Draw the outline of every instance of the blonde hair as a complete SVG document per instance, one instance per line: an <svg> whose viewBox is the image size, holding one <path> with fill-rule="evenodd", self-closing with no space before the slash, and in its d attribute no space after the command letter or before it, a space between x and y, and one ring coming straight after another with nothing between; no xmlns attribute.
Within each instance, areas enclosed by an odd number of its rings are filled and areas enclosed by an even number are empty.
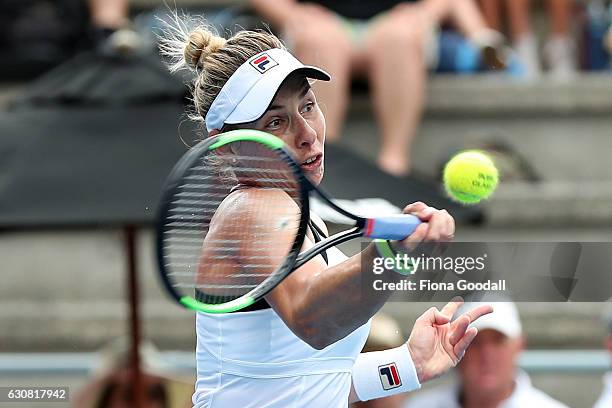
<svg viewBox="0 0 612 408"><path fill-rule="evenodd" d="M281 41L271 33L264 31L239 31L227 39L220 36L203 19L183 16L179 17L175 12L171 22L167 23L160 46L161 53L170 58L170 71L174 72L186 68L194 71L196 75L191 87L195 113L191 118L195 120L203 121L211 105L223 86L234 72L246 61L260 52L275 48L286 49Z"/></svg>

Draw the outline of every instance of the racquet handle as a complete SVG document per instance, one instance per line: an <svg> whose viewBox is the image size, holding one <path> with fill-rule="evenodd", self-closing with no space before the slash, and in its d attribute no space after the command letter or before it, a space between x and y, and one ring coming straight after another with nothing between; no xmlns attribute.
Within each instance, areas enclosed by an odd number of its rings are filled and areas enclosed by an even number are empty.
<svg viewBox="0 0 612 408"><path fill-rule="evenodd" d="M397 215L393 215L366 219L365 233L364 236L370 238L376 239L397 240L402 240L411 235L414 231L422 222L419 218L413 215L405 214L399 214Z"/></svg>

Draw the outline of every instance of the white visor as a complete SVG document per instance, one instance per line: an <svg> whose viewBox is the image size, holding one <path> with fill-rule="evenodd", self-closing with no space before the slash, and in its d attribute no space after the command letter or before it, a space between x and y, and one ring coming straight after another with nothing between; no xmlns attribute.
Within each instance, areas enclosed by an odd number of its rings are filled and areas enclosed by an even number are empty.
<svg viewBox="0 0 612 408"><path fill-rule="evenodd" d="M287 51L280 49L271 49L253 56L240 66L228 80L214 100L205 118L206 127L209 132L214 129L220 130L224 124L234 124L251 122L262 116L272 101L277 91L285 79L292 73L299 71L303 72L304 77L327 81L331 80L329 74L318 68L304 65Z"/></svg>

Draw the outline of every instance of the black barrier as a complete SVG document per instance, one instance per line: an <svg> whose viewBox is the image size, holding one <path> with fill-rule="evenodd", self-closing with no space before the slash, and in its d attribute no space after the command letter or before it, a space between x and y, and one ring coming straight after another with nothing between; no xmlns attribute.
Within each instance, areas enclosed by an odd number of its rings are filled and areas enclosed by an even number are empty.
<svg viewBox="0 0 612 408"><path fill-rule="evenodd" d="M81 108L59 107L44 109L25 109L14 112L0 112L0 210L0 228L38 227L117 224L149 224L153 222L163 183L174 164L203 134L198 125L186 119L183 106L175 103L160 103L146 106ZM414 178L395 178L384 173L373 164L338 146L329 146L326 151L326 171L323 188L335 198L352 199L377 197L385 199L400 208L407 204L406 197L415 197L435 207L448 209L459 223L479 222L482 218L481 209L474 207L462 207L444 197L437 187Z"/></svg>

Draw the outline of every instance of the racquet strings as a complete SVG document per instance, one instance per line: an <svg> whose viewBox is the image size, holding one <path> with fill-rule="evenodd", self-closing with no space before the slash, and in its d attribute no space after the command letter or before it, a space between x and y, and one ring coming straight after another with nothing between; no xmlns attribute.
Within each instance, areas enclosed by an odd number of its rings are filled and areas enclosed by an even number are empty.
<svg viewBox="0 0 612 408"><path fill-rule="evenodd" d="M246 294L277 272L287 258L297 237L300 218L299 183L292 167L280 153L257 143L241 141L228 144L219 149L209 150L197 159L184 174L170 201L164 229L163 247L166 273L177 294L194 297L205 304L223 304Z"/></svg>

